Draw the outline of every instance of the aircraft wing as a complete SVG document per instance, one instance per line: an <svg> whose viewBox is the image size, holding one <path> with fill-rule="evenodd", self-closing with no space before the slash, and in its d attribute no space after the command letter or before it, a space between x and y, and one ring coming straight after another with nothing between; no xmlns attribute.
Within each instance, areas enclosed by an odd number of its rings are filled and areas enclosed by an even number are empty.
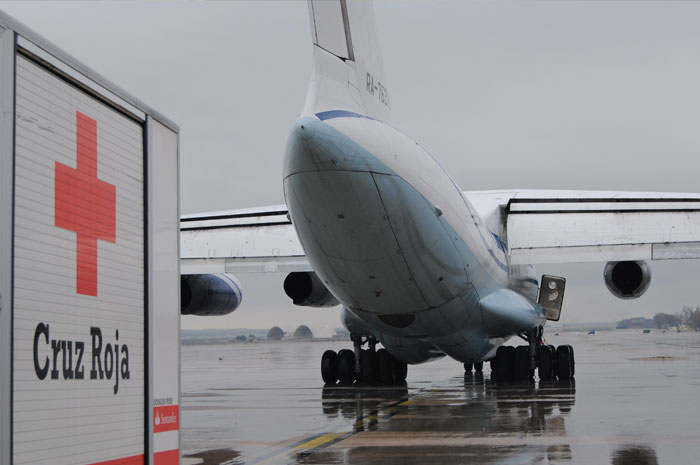
<svg viewBox="0 0 700 465"><path fill-rule="evenodd" d="M700 258L700 194L656 193L585 191L516 190L463 192L481 215L488 228L496 234L502 234L501 241L506 245L512 264L564 263L606 261L679 259Z"/></svg>
<svg viewBox="0 0 700 465"><path fill-rule="evenodd" d="M311 271L296 233L287 215L287 207L283 205L265 207L215 212L182 216L180 224L181 238L181 274L207 274L211 273Z"/></svg>

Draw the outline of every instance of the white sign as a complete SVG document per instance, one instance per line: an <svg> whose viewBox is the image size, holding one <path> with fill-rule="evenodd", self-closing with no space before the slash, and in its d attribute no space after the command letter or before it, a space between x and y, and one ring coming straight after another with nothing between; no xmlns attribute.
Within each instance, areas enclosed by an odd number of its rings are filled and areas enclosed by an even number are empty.
<svg viewBox="0 0 700 465"><path fill-rule="evenodd" d="M143 463L145 444L145 311L144 138L142 125L19 54L16 75L15 198L14 218L13 447L14 463L47 461L53 465L105 463L120 459L119 464Z"/></svg>

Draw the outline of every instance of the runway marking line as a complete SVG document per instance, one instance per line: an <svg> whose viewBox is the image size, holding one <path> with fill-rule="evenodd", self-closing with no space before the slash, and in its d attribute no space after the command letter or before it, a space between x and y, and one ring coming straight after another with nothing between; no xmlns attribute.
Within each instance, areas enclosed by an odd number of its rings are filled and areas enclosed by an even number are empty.
<svg viewBox="0 0 700 465"><path fill-rule="evenodd" d="M299 446L295 448L305 454L310 454L319 449L323 449L339 443L361 432L367 432L364 428L369 428L379 423L381 413L381 421L390 418L399 412L400 408L417 404L425 398L439 391L440 390L432 390L426 393L414 395L412 399L398 400L391 400L377 405L376 410L369 416L357 418L353 426L353 430L349 432L342 432L328 433ZM318 440L318 444L313 444Z"/></svg>
<svg viewBox="0 0 700 465"><path fill-rule="evenodd" d="M383 418L388 418L398 413L399 408L417 403L421 399L433 393L432 392L417 395L411 400L393 400L377 405L376 409L371 415L359 418L354 422L352 431L339 431L323 434L312 439L301 441L288 447L281 451L277 450L257 461L250 462L251 464L260 465L281 463L285 457L288 463L296 463L299 455L309 455L317 450L326 448L338 443L379 422L380 413L384 413ZM288 457L289 451L296 451L293 457Z"/></svg>
<svg viewBox="0 0 700 465"><path fill-rule="evenodd" d="M309 455L318 450L332 446L360 432L365 432L365 429L375 425L380 421L380 413L383 420L387 419L399 412L400 408L417 404L423 399L440 391L433 389L428 392L417 394L410 399L389 400L378 405L371 415L359 418L354 422L352 431L339 431L322 434L311 439L306 439L275 449L256 460L248 461L248 465L263 465L285 463L297 463L299 456ZM289 452L295 452L293 456L289 458Z"/></svg>
<svg viewBox="0 0 700 465"><path fill-rule="evenodd" d="M295 447L295 449L299 450L304 449L309 449L309 450L321 447L323 445L338 438L342 433L329 433L320 436L314 439L308 441Z"/></svg>

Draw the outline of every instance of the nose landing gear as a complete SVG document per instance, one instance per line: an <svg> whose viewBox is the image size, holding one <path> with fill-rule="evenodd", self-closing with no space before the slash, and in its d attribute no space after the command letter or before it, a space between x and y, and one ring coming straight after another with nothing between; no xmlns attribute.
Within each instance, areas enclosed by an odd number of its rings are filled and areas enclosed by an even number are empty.
<svg viewBox="0 0 700 465"><path fill-rule="evenodd" d="M324 351L321 362L321 372L323 380L326 385L334 385L338 382L342 385L350 385L354 383L368 385L378 383L384 385L399 384L404 383L407 375L407 364L396 359L384 348L376 350L377 339L371 336L367 337L351 334L354 350L344 349L337 353L331 350ZM363 344L367 344L368 349L362 349Z"/></svg>

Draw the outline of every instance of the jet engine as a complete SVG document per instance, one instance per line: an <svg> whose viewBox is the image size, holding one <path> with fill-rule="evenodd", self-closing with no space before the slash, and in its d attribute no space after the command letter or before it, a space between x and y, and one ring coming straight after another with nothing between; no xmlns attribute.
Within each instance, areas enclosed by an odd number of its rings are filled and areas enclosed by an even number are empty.
<svg viewBox="0 0 700 465"><path fill-rule="evenodd" d="M225 315L234 311L240 304L242 300L242 295L238 281L230 274L222 273L220 274L181 275L181 315L190 315L206 316L217 315Z"/></svg>
<svg viewBox="0 0 700 465"><path fill-rule="evenodd" d="M288 274L284 281L284 290L287 296L290 297L295 305L314 307L333 307L340 303L325 286L315 272L293 272Z"/></svg>
<svg viewBox="0 0 700 465"><path fill-rule="evenodd" d="M618 261L607 263L604 270L604 276L605 284L612 294L621 299L633 299L642 296L649 286L651 279L651 267L644 261Z"/></svg>

